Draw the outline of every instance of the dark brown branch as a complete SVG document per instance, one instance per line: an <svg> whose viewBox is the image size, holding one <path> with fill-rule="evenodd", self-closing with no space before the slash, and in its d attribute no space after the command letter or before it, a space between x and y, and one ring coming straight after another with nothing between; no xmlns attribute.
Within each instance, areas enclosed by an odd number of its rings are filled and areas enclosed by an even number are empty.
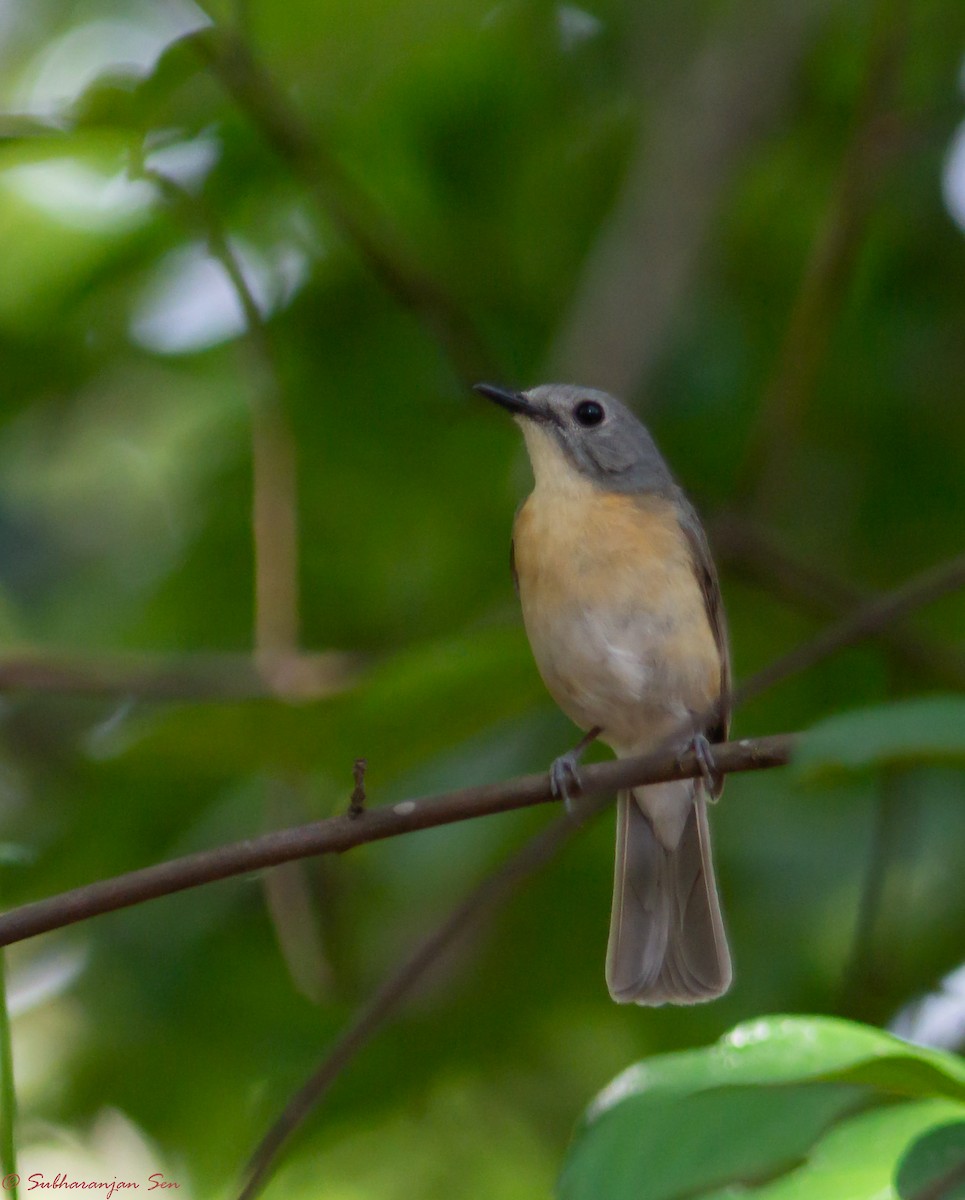
<svg viewBox="0 0 965 1200"><path fill-rule="evenodd" d="M214 71L231 97L290 171L303 182L314 199L376 277L400 304L414 313L445 350L457 374L468 383L492 373L492 357L482 344L473 322L456 298L429 274L404 243L385 213L350 179L320 135L303 121L266 68L257 60L247 43L238 35L224 28L204 31L196 37Z"/></svg>
<svg viewBox="0 0 965 1200"><path fill-rule="evenodd" d="M7 945L96 916L218 880L321 854L342 852L363 844L419 830L553 801L548 774L538 774L370 809L356 817L345 815L272 833L179 858L88 885L18 908L0 916L0 945ZM657 754L596 764L581 769L584 793L591 796L645 783L698 776L701 769L692 752L681 756L665 751ZM714 748L715 762L722 772L758 770L787 764L794 744L794 735L779 736L728 743Z"/></svg>
<svg viewBox="0 0 965 1200"><path fill-rule="evenodd" d="M877 597L787 552L771 534L738 515L729 513L718 516L710 524L711 538L718 563L759 584L780 598L821 617L839 616L873 602ZM896 663L946 686L965 690L965 653L898 624L883 626L873 634L887 649Z"/></svg>
<svg viewBox="0 0 965 1200"><path fill-rule="evenodd" d="M246 653L170 655L144 653L81 655L36 652L0 657L0 693L15 692L49 693L100 698L129 697L154 701L221 702L235 700L254 700L279 696L295 701L317 700L343 690L353 682L357 663L351 655L338 653L301 653L272 656L266 673L266 663Z"/></svg>

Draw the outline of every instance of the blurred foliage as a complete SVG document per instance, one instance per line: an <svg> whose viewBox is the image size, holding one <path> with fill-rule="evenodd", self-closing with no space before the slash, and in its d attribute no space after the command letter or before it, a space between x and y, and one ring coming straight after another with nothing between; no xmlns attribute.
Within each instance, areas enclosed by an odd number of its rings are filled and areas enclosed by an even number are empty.
<svg viewBox="0 0 965 1200"><path fill-rule="evenodd" d="M523 636L508 574L509 521L529 477L515 428L468 392L464 363L479 360L498 382L535 384L567 356L559 334L600 271L611 214L637 192L656 250L639 283L663 322L613 332L655 347L628 393L710 523L725 508L766 527L788 552L851 584L883 589L960 550L965 496L965 306L964 176L950 152L965 117L960 81L965 25L961 0L663 4L316 0L211 0L4 0L0 9L0 633L7 653L246 651L253 639L251 411L266 377L234 292L205 244L212 220L227 239L264 314L276 388L297 449L302 646L355 655L352 687L309 703L157 704L12 692L1 707L2 900L5 906L263 829L266 781L284 781L294 822L344 807L354 758L367 755L373 804L544 768L575 736L543 692ZM795 1009L883 1023L963 961L961 730L954 696L910 706L907 698L947 689L871 644L854 648L746 706L736 717L739 736L824 725L811 744L817 771L736 777L713 815L719 874L738 970L733 992L711 1007L653 1012L611 1005L603 981L613 833L602 819L439 967L416 999L356 1062L294 1147L269 1196L516 1198L550 1194L573 1122L591 1094L631 1060L709 1043L737 1021ZM367 847L306 871L325 965L317 1004L295 989L257 881L232 880L17 946L9 957L24 1167L50 1159L50 1124L119 1176L128 1160L158 1162L193 1195L224 1194L255 1142L361 1000L430 925L546 817L523 813ZM743 678L821 627L809 604L763 585L753 563L721 557L736 669ZM777 487L756 487L782 345L797 295L836 227L844 248L826 278L828 331L783 370L814 381L763 451ZM307 161L276 143L214 68L210 40L235 27L313 141ZM421 265L451 322L399 299L345 229L374 218L389 256ZM918 632L960 656L965 599L954 595L920 614ZM873 145L858 204L841 220L841 181L853 167L856 121ZM613 347L599 346L582 365L587 384L606 382ZM689 172L710 113L722 146ZM184 202L172 205L150 181L153 170L177 182ZM893 42L887 87L874 77L881 36ZM771 97L751 118L734 97Z"/></svg>

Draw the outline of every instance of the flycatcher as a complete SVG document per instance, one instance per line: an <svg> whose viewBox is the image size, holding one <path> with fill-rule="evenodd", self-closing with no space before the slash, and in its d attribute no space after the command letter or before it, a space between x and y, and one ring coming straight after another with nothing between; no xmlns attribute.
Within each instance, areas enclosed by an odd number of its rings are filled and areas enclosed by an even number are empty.
<svg viewBox="0 0 965 1200"><path fill-rule="evenodd" d="M706 803L719 795L723 782L711 772L707 744L727 739L730 675L726 628L717 575L702 525L643 425L624 404L603 392L570 385L545 385L523 393L480 383L475 390L509 410L522 428L534 475L535 488L517 512L513 532L513 571L529 641L543 681L562 710L588 735L577 749L557 759L550 770L555 792L566 796L568 779L578 784L577 764L583 747L596 735L623 758L647 753L671 739L682 748L692 744L707 765L704 778L651 784L619 793L614 888L606 971L607 984L614 1000L649 1005L704 1002L722 994L730 986L732 968L715 884Z"/></svg>

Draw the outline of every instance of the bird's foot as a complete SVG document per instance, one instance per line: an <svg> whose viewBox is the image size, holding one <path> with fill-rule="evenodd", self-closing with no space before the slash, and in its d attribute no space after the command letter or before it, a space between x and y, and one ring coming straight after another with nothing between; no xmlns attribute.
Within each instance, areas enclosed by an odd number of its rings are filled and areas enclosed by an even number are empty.
<svg viewBox="0 0 965 1200"><path fill-rule="evenodd" d="M554 796L562 799L568 813L572 813L573 807L571 788L578 792L583 790L578 767L582 755L572 750L554 759L549 771L551 791Z"/></svg>
<svg viewBox="0 0 965 1200"><path fill-rule="evenodd" d="M552 795L563 800L567 813L572 814L574 810L571 788L578 792L583 790L579 770L579 764L588 746L601 732L600 727L593 727L573 749L555 759L551 765L549 775Z"/></svg>
<svg viewBox="0 0 965 1200"><path fill-rule="evenodd" d="M710 742L703 733L698 732L693 735L691 745L700 770L701 777L711 798L715 797L720 789L723 777L716 764Z"/></svg>

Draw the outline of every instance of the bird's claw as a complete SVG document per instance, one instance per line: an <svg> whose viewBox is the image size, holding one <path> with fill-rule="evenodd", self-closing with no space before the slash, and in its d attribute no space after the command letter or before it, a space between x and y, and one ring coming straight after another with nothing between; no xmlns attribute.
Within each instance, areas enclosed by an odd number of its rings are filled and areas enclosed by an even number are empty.
<svg viewBox="0 0 965 1200"><path fill-rule="evenodd" d="M703 733L698 732L694 734L691 745L700 770L701 777L710 796L714 798L719 791L722 780L722 776L716 764L710 742Z"/></svg>
<svg viewBox="0 0 965 1200"><path fill-rule="evenodd" d="M573 808L571 792L571 787L577 792L583 790L578 768L579 756L574 750L559 756L553 762L549 771L551 791L554 796L563 800L567 811L572 812Z"/></svg>

